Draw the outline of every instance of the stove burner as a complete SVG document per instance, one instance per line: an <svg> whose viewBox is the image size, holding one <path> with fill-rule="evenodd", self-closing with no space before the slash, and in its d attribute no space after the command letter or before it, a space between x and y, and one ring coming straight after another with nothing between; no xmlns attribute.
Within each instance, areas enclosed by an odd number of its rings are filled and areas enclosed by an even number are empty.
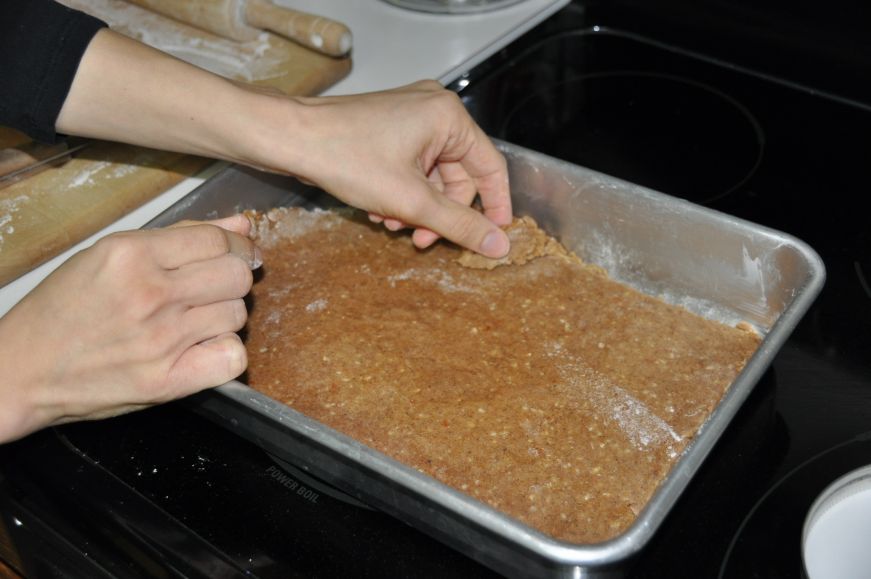
<svg viewBox="0 0 871 579"><path fill-rule="evenodd" d="M541 88L520 102L507 116L500 131L500 138L536 150L664 192L700 203L710 203L737 189L751 177L761 162L765 136L759 124L748 110L733 98L712 87L676 76L640 72L622 71L583 75Z"/></svg>
<svg viewBox="0 0 871 579"><path fill-rule="evenodd" d="M871 430L841 443L818 454L790 471L767 491L752 508L733 537L720 568L719 578L767 577L771 579L801 577L803 573L801 543L803 526L809 510L816 499L830 483L844 474L867 464L871 455Z"/></svg>

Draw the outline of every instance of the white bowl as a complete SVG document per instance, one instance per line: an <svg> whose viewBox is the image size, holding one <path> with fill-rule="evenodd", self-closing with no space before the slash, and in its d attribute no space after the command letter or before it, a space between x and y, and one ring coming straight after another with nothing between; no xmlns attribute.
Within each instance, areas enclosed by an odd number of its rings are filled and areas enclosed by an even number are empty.
<svg viewBox="0 0 871 579"><path fill-rule="evenodd" d="M871 578L871 464L845 474L829 485L811 506L805 521L802 537L802 553L805 573L809 579L852 579Z"/></svg>

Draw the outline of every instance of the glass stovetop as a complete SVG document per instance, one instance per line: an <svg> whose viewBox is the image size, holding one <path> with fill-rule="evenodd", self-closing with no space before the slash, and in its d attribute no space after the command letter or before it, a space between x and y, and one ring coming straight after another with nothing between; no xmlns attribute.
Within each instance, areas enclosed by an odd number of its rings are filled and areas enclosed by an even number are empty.
<svg viewBox="0 0 871 579"><path fill-rule="evenodd" d="M453 85L488 134L796 235L820 253L827 268L827 285L651 543L627 571L629 577L796 577L800 570L800 524L815 495L838 476L871 460L871 360L871 229L867 213L858 208L871 180L871 108L731 66L616 29L571 7ZM25 489L55 478L46 493L78 493L89 513L98 509L109 485L120 483L163 514L163 519L143 515L141 525L122 524L137 538L150 532L154 542L187 544L187 565L198 571L215 566L261 577L361 575L366 577L489 576L489 571L385 515L345 502L279 465L262 451L198 417L180 403L109 421L64 427L4 449L4 461L19 465L5 479L34 504L40 502ZM85 451L97 464L79 459L66 443ZM76 518L75 506L55 506Z"/></svg>
<svg viewBox="0 0 871 579"><path fill-rule="evenodd" d="M605 26L582 26L560 31L542 40L528 40L522 56L508 55L454 85L488 134L796 235L818 250L827 266L828 280L823 293L773 364L773 369L719 445L672 516L639 561L633 576L795 577L800 573L800 537L804 516L819 492L839 475L871 461L871 448L865 432L871 431L871 368L868 355L871 336L871 232L868 215L857 207L871 177L871 111L867 106L726 64Z"/></svg>

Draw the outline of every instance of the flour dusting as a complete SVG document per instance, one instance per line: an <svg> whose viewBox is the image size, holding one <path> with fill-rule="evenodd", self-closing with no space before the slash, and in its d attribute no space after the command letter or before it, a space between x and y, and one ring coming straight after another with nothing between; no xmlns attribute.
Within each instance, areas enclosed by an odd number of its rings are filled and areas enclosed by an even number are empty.
<svg viewBox="0 0 871 579"><path fill-rule="evenodd" d="M112 166L112 163L108 161L101 161L89 166L74 177L69 183L68 188L77 188L87 184L95 184L94 178L98 173Z"/></svg>
<svg viewBox="0 0 871 579"><path fill-rule="evenodd" d="M12 198L0 198L0 247L2 247L4 240L4 236L13 234L15 230L14 223L14 215L21 209L21 205L28 202L31 198L27 195L20 195Z"/></svg>
<svg viewBox="0 0 871 579"><path fill-rule="evenodd" d="M342 223L345 217L352 214L350 210L338 210L330 211L319 209L295 212L293 220L286 218L291 209L280 207L272 209L265 214L266 219L256 220L253 236L261 245L268 247L284 239L295 239L303 236L312 231L328 230Z"/></svg>
<svg viewBox="0 0 871 579"><path fill-rule="evenodd" d="M249 82L258 81L281 76L281 59L268 56L270 42L268 33L261 33L255 40L239 42L206 33L197 32L195 37L190 27L177 23L173 20L122 0L59 0L65 5L91 14L103 20L113 29L196 66L228 78Z"/></svg>
<svg viewBox="0 0 871 579"><path fill-rule="evenodd" d="M411 268L397 274L386 277L391 287L396 287L397 282L416 280L422 283L438 286L443 292L450 293L458 292L471 293L476 292L476 289L467 285L457 282L449 272L441 269L423 269Z"/></svg>
<svg viewBox="0 0 871 579"><path fill-rule="evenodd" d="M683 442L683 437L649 407L613 381L595 370L577 358L567 355L560 343L552 343L545 346L545 350L548 356L557 360L557 369L563 381L559 388L572 398L582 397L604 419L617 425L634 447L640 451L653 447L665 447L670 457L674 458L678 453L678 447L674 444Z"/></svg>
<svg viewBox="0 0 871 579"><path fill-rule="evenodd" d="M322 298L314 301L308 304L305 308L307 312L313 313L322 311L327 308L328 301Z"/></svg>

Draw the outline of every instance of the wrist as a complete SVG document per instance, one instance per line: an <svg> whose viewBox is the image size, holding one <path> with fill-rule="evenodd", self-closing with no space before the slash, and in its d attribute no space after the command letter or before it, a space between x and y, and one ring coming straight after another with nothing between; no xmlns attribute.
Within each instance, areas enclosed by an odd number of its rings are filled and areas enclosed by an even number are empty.
<svg viewBox="0 0 871 579"><path fill-rule="evenodd" d="M32 388L25 375L27 369L20 366L27 361L19 359L15 348L16 338L10 327L7 317L2 317L0 321L0 342L4 345L0 352L0 401L0 444L20 438L39 428L35 425L37 412L32 401Z"/></svg>
<svg viewBox="0 0 871 579"><path fill-rule="evenodd" d="M40 324L34 324L33 306L28 296L0 318L0 366L0 444L21 438L44 427L57 423L64 415L65 401L51 376L48 358L40 353L38 333L48 331L44 329L31 331Z"/></svg>
<svg viewBox="0 0 871 579"><path fill-rule="evenodd" d="M228 134L225 141L230 145L226 159L267 171L285 174L300 175L306 166L303 156L308 128L306 105L296 98L250 87L237 87L238 92L235 110L239 112L233 121L227 125Z"/></svg>

